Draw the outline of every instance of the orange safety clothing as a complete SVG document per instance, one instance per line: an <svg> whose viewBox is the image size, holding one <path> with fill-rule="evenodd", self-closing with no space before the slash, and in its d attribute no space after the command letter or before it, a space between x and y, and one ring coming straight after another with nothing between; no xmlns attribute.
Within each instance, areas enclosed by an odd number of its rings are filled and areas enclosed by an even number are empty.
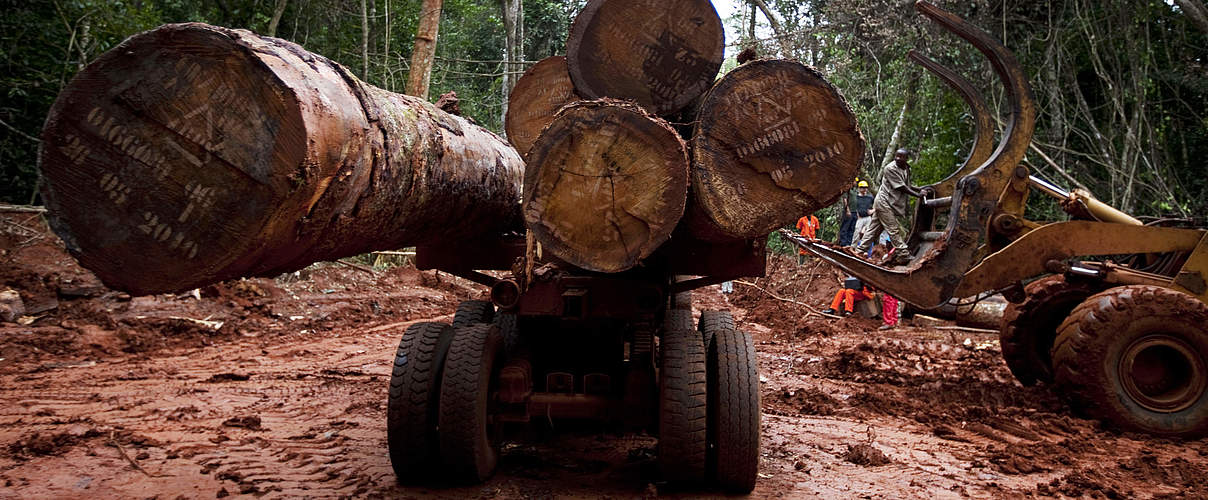
<svg viewBox="0 0 1208 500"><path fill-rule="evenodd" d="M818 218L812 214L807 214L799 219L796 224L796 227L799 231L801 235L811 239L815 239L817 230L820 225ZM807 253L804 249L799 248L799 254L804 255Z"/></svg>
<svg viewBox="0 0 1208 500"><path fill-rule="evenodd" d="M862 300L871 299L876 296L868 287L864 287L862 291L858 291L846 288L840 290L836 293L831 305L830 309L838 311L841 304L848 313L853 312L854 308L854 302Z"/></svg>

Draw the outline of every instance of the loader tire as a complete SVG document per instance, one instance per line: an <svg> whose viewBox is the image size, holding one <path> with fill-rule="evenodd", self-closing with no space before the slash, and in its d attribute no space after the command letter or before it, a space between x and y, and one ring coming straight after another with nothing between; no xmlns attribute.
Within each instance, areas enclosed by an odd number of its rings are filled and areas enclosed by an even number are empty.
<svg viewBox="0 0 1208 500"><path fill-rule="evenodd" d="M1059 392L1073 408L1088 417L1101 419L1122 430L1138 431L1164 436L1193 438L1208 435L1208 333L1208 306L1192 296L1162 287L1146 285L1131 285L1113 288L1092 296L1078 306L1061 326L1053 352L1055 382Z"/></svg>
<svg viewBox="0 0 1208 500"><path fill-rule="evenodd" d="M1035 281L1025 286L1026 298L1022 303L1008 305L1003 315L1000 331L1000 342L1003 359L1017 380L1025 386L1035 385L1038 381L1048 383L1053 382L1052 361L1050 352L1057 334L1057 329L1078 305L1097 291L1094 287L1087 283L1067 282L1063 276L1053 275Z"/></svg>
<svg viewBox="0 0 1208 500"><path fill-rule="evenodd" d="M704 346L708 349L716 332L722 329L736 329L735 321L730 311L726 310L708 310L701 313L698 329L701 333Z"/></svg>
<svg viewBox="0 0 1208 500"><path fill-rule="evenodd" d="M496 313L493 322L498 328L503 340L505 354L509 357L514 356L521 346L518 317L517 313L500 311Z"/></svg>
<svg viewBox="0 0 1208 500"><path fill-rule="evenodd" d="M447 323L416 323L407 328L397 349L389 384L387 416L387 439L391 465L400 483L412 483L431 477L439 458L437 423L444 361L452 338L453 330Z"/></svg>
<svg viewBox="0 0 1208 500"><path fill-rule="evenodd" d="M720 328L715 330L707 356L708 445L707 460L708 475L727 493L746 494L754 489L758 473L760 412L759 378L753 341L747 333L731 328Z"/></svg>
<svg viewBox="0 0 1208 500"><path fill-rule="evenodd" d="M461 302L458 306L452 323L454 328L492 322L494 317L494 307L492 303L488 301L478 300L467 300Z"/></svg>
<svg viewBox="0 0 1208 500"><path fill-rule="evenodd" d="M478 324L455 329L446 360L441 389L439 413L440 455L453 481L461 483L475 483L484 481L492 475L497 467L500 449L499 430L492 416L494 412L491 394L497 388L498 372L501 368L502 337L494 324Z"/></svg>
<svg viewBox="0 0 1208 500"><path fill-rule="evenodd" d="M705 478L706 466L706 421L707 417L706 398L706 364L704 348L698 333L690 329L664 331L660 343L661 363L659 374L659 425L658 460L664 479L674 482L700 482Z"/></svg>

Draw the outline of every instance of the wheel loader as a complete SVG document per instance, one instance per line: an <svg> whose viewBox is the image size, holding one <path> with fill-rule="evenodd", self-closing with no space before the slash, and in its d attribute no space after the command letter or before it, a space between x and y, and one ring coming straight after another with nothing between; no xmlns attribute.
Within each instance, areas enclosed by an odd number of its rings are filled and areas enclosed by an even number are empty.
<svg viewBox="0 0 1208 500"><path fill-rule="evenodd" d="M911 263L898 267L882 267L827 244L782 231L787 239L836 266L917 307L927 309L972 297L974 301L1000 292L1011 302L1004 314L1000 335L1003 358L1022 384L1049 383L1075 410L1120 429L1176 437L1200 437L1208 432L1208 231L1192 227L1168 227L1162 220L1146 224L1103 203L1083 190L1066 191L1032 174L1022 162L1031 142L1037 107L1025 73L1011 52L987 33L921 0L915 5L921 13L972 44L986 56L1005 87L1010 116L997 147L993 148L994 119L976 87L957 73L914 51L908 56L952 87L970 107L976 130L974 143L964 164L946 179L922 188L925 195L918 204L908 241ZM1042 223L1024 218L1026 202L1032 191L1057 199L1071 221Z"/></svg>

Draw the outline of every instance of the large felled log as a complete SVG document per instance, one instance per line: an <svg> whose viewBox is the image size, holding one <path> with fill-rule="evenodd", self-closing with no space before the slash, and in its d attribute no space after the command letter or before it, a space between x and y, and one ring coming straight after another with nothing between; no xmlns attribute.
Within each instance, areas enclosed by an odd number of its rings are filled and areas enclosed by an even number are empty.
<svg viewBox="0 0 1208 500"><path fill-rule="evenodd" d="M693 138L692 203L686 223L694 235L708 240L758 238L805 215L835 202L852 185L866 147L855 117L842 95L817 71L794 61L762 60L747 63L725 75L703 98Z"/></svg>
<svg viewBox="0 0 1208 500"><path fill-rule="evenodd" d="M539 137L528 154L524 182L524 212L526 225L548 253L588 271L617 272L631 268L665 242L683 214L688 190L687 156L684 142L667 123L646 113L636 106L621 101L600 100L577 103L564 108Z"/></svg>
<svg viewBox="0 0 1208 500"><path fill-rule="evenodd" d="M716 11L709 0L590 0L574 21L567 42L567 58L570 75L579 94L587 98L607 97L633 100L654 113L668 115L686 106L711 86L724 57L724 30Z"/></svg>
<svg viewBox="0 0 1208 500"><path fill-rule="evenodd" d="M518 155L497 136L416 98L395 94L361 83L342 67L286 41L200 24L167 25L132 37L85 68L60 94L44 126L40 160L50 221L73 255L111 287L139 294L184 290L231 277L274 274L297 269L316 261L485 232L519 220L519 194L523 165Z"/></svg>
<svg viewBox="0 0 1208 500"><path fill-rule="evenodd" d="M521 155L526 154L544 127L552 121L557 111L563 106L578 99L568 73L565 56L552 56L541 60L525 72L509 95L508 110L505 119L505 129L508 139Z"/></svg>

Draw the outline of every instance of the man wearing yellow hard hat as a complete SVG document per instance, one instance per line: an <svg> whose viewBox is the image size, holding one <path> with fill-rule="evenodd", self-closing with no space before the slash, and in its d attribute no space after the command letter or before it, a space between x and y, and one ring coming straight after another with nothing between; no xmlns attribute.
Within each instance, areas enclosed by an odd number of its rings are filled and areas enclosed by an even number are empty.
<svg viewBox="0 0 1208 500"><path fill-rule="evenodd" d="M868 182L864 180L860 180L857 184L857 193L853 202L852 207L854 208L853 213L857 218L854 233L854 238L850 244L858 244L872 219L871 212L874 200L874 196L870 191Z"/></svg>

